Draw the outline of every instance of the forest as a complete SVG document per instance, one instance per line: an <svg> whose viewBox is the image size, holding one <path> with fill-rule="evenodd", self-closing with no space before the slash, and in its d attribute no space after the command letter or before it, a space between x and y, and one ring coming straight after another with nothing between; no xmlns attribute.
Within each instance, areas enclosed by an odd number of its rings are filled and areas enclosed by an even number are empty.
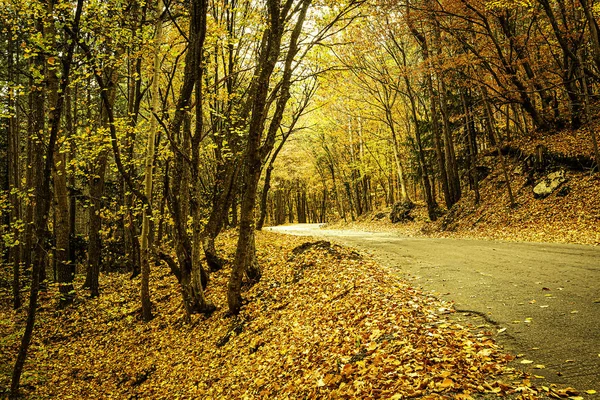
<svg viewBox="0 0 600 400"><path fill-rule="evenodd" d="M311 398L403 398L449 393L465 399L475 392L537 394L525 378L518 384L502 384L495 378L507 360L486 337L475 339L449 323L432 323L433 310L447 307L399 281L393 293L370 262L338 246L302 248L302 241L262 232L264 227L289 223L349 223L390 209L397 222L413 221L415 209L422 210L422 221L446 228L487 201L518 217L521 189L536 187L540 180L565 179L548 173L566 170L579 182L581 201L594 209L576 214L565 228L579 243L594 243L600 218L598 108L600 92L600 3L585 0L0 0L0 175L2 330L4 334L0 376L7 396L60 397L69 395L86 397L229 398ZM324 314L302 314L304 321L319 320L323 330L329 316L344 325L353 317L352 302L364 313L371 307L383 312L375 324L348 338L333 326L319 337L337 332L339 343L361 337L368 350L349 363L328 355L337 372L319 375L312 386L301 373L316 366L318 357L278 383L252 374L253 360L219 362L237 353L232 340L244 329L262 331L284 319L269 320L275 312L288 317L287 325L298 329L290 310L319 307ZM177 359L192 351L202 375L215 368L230 371L220 381L197 375L194 391L168 391L175 376L158 378L159 361L134 365L104 393L89 359L76 361L87 368L51 371L53 344L94 337L116 319L124 346L134 346L136 332ZM396 305L404 322L452 333L457 353L448 356L447 371L427 364L407 371L412 389L395 386L365 366L363 359L384 345L405 349L382 333L399 322L380 309L386 297ZM307 281L324 296L285 286ZM272 345L264 340L246 343L255 355ZM490 175L498 179L492 192L485 185ZM353 373L373 382L357 386ZM329 273L323 259L341 266ZM556 389L554 394L564 398L574 394ZM377 287L378 298L362 285ZM155 330L170 341L164 347ZM272 335L273 344L287 337ZM340 344L339 354L351 351Z"/></svg>

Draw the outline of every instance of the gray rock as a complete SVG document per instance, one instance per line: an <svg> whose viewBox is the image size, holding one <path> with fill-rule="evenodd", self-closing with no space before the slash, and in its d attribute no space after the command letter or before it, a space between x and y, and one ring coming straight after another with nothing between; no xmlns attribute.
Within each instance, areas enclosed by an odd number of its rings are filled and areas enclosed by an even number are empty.
<svg viewBox="0 0 600 400"><path fill-rule="evenodd" d="M535 198L544 198L548 196L554 192L560 185L567 181L566 174L565 170L560 170L549 174L535 185L533 190Z"/></svg>

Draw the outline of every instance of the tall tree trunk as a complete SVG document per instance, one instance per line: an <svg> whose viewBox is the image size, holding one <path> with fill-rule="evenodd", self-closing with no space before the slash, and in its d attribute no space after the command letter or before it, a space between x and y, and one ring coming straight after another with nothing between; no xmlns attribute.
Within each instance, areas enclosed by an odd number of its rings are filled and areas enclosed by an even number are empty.
<svg viewBox="0 0 600 400"><path fill-rule="evenodd" d="M92 175L89 180L90 205L88 209L89 228L88 247L88 259L87 264L86 279L83 288L90 288L90 296L95 297L99 296L99 276L101 263L102 251L101 237L102 221L101 212L103 203L102 198L104 194L105 182L105 176L108 153L107 149L103 151L94 162L92 171Z"/></svg>
<svg viewBox="0 0 600 400"><path fill-rule="evenodd" d="M269 192L271 185L271 177L273 168L278 155L286 142L291 133L293 127L290 127L287 134L283 135L281 140L271 156L268 166L265 173L264 183L261 195L260 208L260 212L258 220L256 226L256 230L262 230L266 218L267 210L267 201ZM297 121L297 119L293 122Z"/></svg>
<svg viewBox="0 0 600 400"><path fill-rule="evenodd" d="M400 157L399 145L394 122L392 112L393 111L386 107L385 111L386 119L391 135L394 158L398 179L400 186L401 196L401 200L403 203L407 202L411 202L406 189L406 183L404 170L401 162Z"/></svg>
<svg viewBox="0 0 600 400"><path fill-rule="evenodd" d="M73 277L76 273L77 261L76 247L73 243L76 237L76 215L77 207L76 184L76 179L75 174L71 174L69 178L69 185L68 189L69 193L69 238L70 242L69 251L69 256L70 270ZM73 91L68 87L65 96L65 124L67 133L70 137L74 136L76 132L77 102L77 85ZM69 161L76 159L76 149L75 145L71 143L69 157Z"/></svg>
<svg viewBox="0 0 600 400"><path fill-rule="evenodd" d="M249 261L255 256L247 253L254 249L254 208L256 201L259 180L263 163L273 147L276 134L279 128L290 94L292 67L293 62L298 49L298 40L311 0L303 0L300 4L300 10L293 30L291 34L287 56L285 62L280 91L276 104L275 110L262 146L261 141L269 107L267 100L270 80L279 58L287 15L282 15L282 10L286 11L286 7L281 8L278 0L267 0L269 26L265 33L265 45L261 50L251 97L252 111L249 125L247 145L244 155L243 182L244 194L242 200L240 215L240 229L235 261L228 285L228 304L231 313L238 314L242 305L241 292L241 284L244 271L249 270L251 276L259 273Z"/></svg>
<svg viewBox="0 0 600 400"><path fill-rule="evenodd" d="M142 56L139 55L134 58L129 54L128 95L128 101L127 108L130 128L127 132L125 142L125 151L129 165L129 176L136 176L136 167L133 161L136 136L136 131L140 110L140 106L143 96L141 85L142 83ZM141 263L140 244L138 236L138 229L134 212L134 195L128 190L126 190L127 184L122 176L122 185L124 189L124 200L125 214L122 221L122 227L124 236L126 259L131 272L131 278L135 277L141 273ZM131 15L137 17L136 13L140 15L132 32L132 41L135 42L139 37L145 23L146 18L147 4L141 6L133 1L132 6ZM157 109L152 111L158 114L159 110ZM150 119L156 119L152 115Z"/></svg>
<svg viewBox="0 0 600 400"><path fill-rule="evenodd" d="M84 287L90 289L90 297L99 297L99 279L100 269L102 262L102 245L101 240L102 221L101 212L103 205L103 201L105 186L106 170L108 159L108 149L103 149L93 163L91 174L89 181L90 205L89 209L89 228L88 261L86 276ZM108 79L109 85L105 90L107 91L108 105L106 101L101 101L101 114L100 119L102 127L109 129L111 124L109 113L112 113L112 109L114 104L116 91L116 84L118 80L118 72L108 68L106 74Z"/></svg>
<svg viewBox="0 0 600 400"><path fill-rule="evenodd" d="M24 206L24 225L22 253L21 257L24 271L30 271L32 267L33 244L34 238L34 225L33 221L34 215L34 203L31 197L27 196ZM34 152L37 151L36 145L37 129L38 122L34 111L28 113L27 129L28 133L27 138L27 143L26 166L34 166ZM25 172L25 185L24 190L35 190L35 168L26 167ZM31 91L28 97L28 109L33 110L39 107L40 96L35 91ZM34 86L33 78L29 78L29 82L30 88Z"/></svg>
<svg viewBox="0 0 600 400"><path fill-rule="evenodd" d="M448 106L446 96L446 88L443 76L439 76L438 80L440 83L440 92L439 99L441 106L442 125L443 129L446 159L446 167L449 189L453 205L461 199L461 189L457 163L453 137L450 125Z"/></svg>
<svg viewBox="0 0 600 400"><path fill-rule="evenodd" d="M55 203L54 226L55 240L54 263L56 267L60 297L59 303L62 308L72 303L74 296L73 283L73 276L71 266L69 262L69 248L70 244L69 231L69 209L67 184L66 153L60 149L59 142L61 138L57 138L57 144L54 150L54 166L52 175L53 180ZM49 68L47 73L48 91L48 100L54 109L59 99L59 79L55 69ZM57 34L53 24L48 24L47 32L53 47L56 47L55 39ZM50 2L49 13L52 14L52 2ZM60 126L60 115L55 123Z"/></svg>
<svg viewBox="0 0 600 400"><path fill-rule="evenodd" d="M480 203L479 180L477 165L477 148L476 135L472 113L470 98L468 103L467 100L467 95L461 90L461 98L463 106L463 111L465 118L464 122L465 126L465 134L469 153L468 158L468 166L470 179L472 184L472 188L474 191L475 198L474 202L476 206Z"/></svg>
<svg viewBox="0 0 600 400"><path fill-rule="evenodd" d="M60 305L65 306L72 303L74 297L73 280L73 270L71 265L69 256L70 240L70 218L69 195L67 188L66 154L57 149L55 151L55 171L53 179L56 203L55 213L56 223L54 227L56 238L55 263L56 261L60 296Z"/></svg>
<svg viewBox="0 0 600 400"><path fill-rule="evenodd" d="M8 111L10 115L8 123L8 145L7 152L9 199L11 207L9 217L9 223L10 229L14 236L15 241L9 249L8 262L13 266L13 280L12 284L13 294L13 307L15 310L21 308L20 283L21 255L21 246L16 243L20 235L18 227L21 219L21 202L19 198L19 193L21 186L19 163L20 163L20 143L19 120L19 113L16 100L15 102L16 93L13 88L9 88L8 99ZM9 82L18 83L15 78L14 67L14 57L16 49L13 43L12 35L8 35L8 55L7 62L8 78Z"/></svg>
<svg viewBox="0 0 600 400"><path fill-rule="evenodd" d="M54 143L45 147L41 137L38 137L30 142L34 145L32 153L33 157L31 166L35 171L32 176L36 198L33 208L35 217L34 222L36 237L33 260L28 312L25 329L13 371L11 386L11 398L17 399L20 379L33 332L40 281L40 271L44 266L46 247L45 241L48 236L47 227L47 219L51 202L50 181L51 169L49 165L45 168L45 164L49 164L53 161ZM34 130L30 131L30 135L38 135L44 131L45 110L44 105L44 95L42 89L33 88L32 95L34 108L31 109L32 126ZM34 61L37 68L43 70L45 57L39 54ZM42 22L38 21L38 27L41 31ZM32 251L31 247L26 251Z"/></svg>
<svg viewBox="0 0 600 400"><path fill-rule="evenodd" d="M154 41L153 79L151 88L152 102L151 106L150 129L147 140L146 150L144 188L145 195L149 201L149 204L145 206L142 212L142 229L140 239L141 283L141 291L142 317L145 322L152 320L152 306L150 298L149 283L150 272L149 249L150 215L152 212L153 167L155 151L155 142L158 128L158 124L155 115L158 114L160 103L159 85L160 71L160 48L162 44L162 21L161 16L164 6L162 0L158 0L155 11L156 23Z"/></svg>

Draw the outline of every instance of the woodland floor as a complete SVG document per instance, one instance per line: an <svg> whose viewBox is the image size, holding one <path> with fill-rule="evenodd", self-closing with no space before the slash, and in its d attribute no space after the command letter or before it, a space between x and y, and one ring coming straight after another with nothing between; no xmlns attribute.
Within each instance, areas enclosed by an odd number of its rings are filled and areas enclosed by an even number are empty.
<svg viewBox="0 0 600 400"><path fill-rule="evenodd" d="M101 298L89 299L80 294L74 306L63 311L56 308L57 288L53 286L43 293L33 342L22 381L24 394L29 398L225 398L229 399L288 398L459 398L507 396L526 398L544 396L577 398L578 393L571 389L536 385L535 377L528 377L506 365L513 357L503 353L492 337L494 333L460 325L452 319L453 306L413 287L370 259L342 247L323 243L292 252L307 239L264 232L257 235L259 259L264 267L263 279L244 293L247 303L238 317L227 316L225 290L229 267L213 275L206 295L218 305L218 310L209 318L195 315L191 325L185 323L178 283L165 267L156 266L152 272L151 287L155 318L145 325L139 318L138 279L131 280L124 274L101 275ZM0 312L0 388L7 387L25 317L25 311L11 311L9 290L3 283ZM230 233L224 235L219 247L230 260L233 255L236 238Z"/></svg>

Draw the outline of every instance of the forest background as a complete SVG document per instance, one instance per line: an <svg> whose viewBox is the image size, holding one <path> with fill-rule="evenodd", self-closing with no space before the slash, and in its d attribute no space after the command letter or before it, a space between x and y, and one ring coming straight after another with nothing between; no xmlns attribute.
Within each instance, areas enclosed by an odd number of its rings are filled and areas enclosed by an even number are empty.
<svg viewBox="0 0 600 400"><path fill-rule="evenodd" d="M260 282L263 271L256 254L255 231L265 226L293 222L353 221L381 209L393 207L400 220L410 219L413 207L426 209L425 223L442 219L445 230L460 210L473 209L490 198L511 212L520 206L519 192L542 181L564 183L567 171L587 211L579 209L568 227L574 237L583 230L593 243L598 221L598 147L596 115L600 69L600 41L597 21L600 5L588 0L482 1L451 0L385 1L269 0L111 1L1 1L0 60L2 134L0 138L3 286L11 288L13 309L22 309L24 288L29 289L28 314L11 386L15 394L33 332L39 290L56 284L58 308L67 308L87 289L92 299L101 295L99 275L123 270L139 278L139 298L143 322L154 318L149 284L152 267L167 266L179 284L186 321L194 314L210 315L216 307L204 293L212 275L227 263L214 242L225 228L237 227L235 252L227 280L227 306L232 316L241 312L243 284ZM86 275L81 291L73 282L78 274ZM485 184L487 177L496 177L492 192Z"/></svg>

